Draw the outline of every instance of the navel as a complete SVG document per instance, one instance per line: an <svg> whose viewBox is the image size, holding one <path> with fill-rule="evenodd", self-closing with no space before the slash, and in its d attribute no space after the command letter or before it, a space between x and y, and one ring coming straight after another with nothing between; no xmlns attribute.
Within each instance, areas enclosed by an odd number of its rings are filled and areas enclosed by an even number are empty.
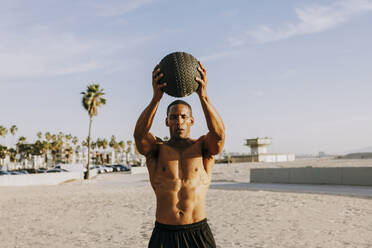
<svg viewBox="0 0 372 248"><path fill-rule="evenodd" d="M199 171L198 170L198 168L195 168L195 172Z"/></svg>
<svg viewBox="0 0 372 248"><path fill-rule="evenodd" d="M181 212L180 210L179 214L182 218L184 214L182 211Z"/></svg>

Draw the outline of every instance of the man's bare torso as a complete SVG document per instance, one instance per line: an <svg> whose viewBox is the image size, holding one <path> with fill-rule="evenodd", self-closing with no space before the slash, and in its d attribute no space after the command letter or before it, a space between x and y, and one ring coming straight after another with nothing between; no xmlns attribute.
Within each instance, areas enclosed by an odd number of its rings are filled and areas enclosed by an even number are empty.
<svg viewBox="0 0 372 248"><path fill-rule="evenodd" d="M211 173L214 162L214 158L203 151L203 138L196 140L189 140L188 144L182 147L178 147L166 142L158 142L155 154L148 156L147 161L147 166L149 171L151 184L154 190L157 199L156 220L161 223L175 225L190 224L206 218L205 201L206 196L211 180Z"/></svg>

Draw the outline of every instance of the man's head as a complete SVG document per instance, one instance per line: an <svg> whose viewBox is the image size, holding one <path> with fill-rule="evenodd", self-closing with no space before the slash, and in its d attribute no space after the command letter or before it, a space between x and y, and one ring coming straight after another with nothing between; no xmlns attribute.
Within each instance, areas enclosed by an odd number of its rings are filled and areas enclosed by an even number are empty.
<svg viewBox="0 0 372 248"><path fill-rule="evenodd" d="M166 124L169 128L171 138L178 139L185 139L189 138L190 134L190 129L194 122L192 115L192 110L190 105L186 102L182 100L177 100L168 105L167 112Z"/></svg>

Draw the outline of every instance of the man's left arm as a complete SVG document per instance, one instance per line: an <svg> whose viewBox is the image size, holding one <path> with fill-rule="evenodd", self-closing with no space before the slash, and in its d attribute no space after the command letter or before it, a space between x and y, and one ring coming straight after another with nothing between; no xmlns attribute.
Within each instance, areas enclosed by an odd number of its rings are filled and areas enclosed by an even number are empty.
<svg viewBox="0 0 372 248"><path fill-rule="evenodd" d="M202 107L206 120L209 132L204 137L204 141L205 147L210 155L215 155L221 152L224 145L225 137L225 128L223 122L221 118L218 114L216 110L211 103L207 94L206 89L208 79L207 78L206 71L203 65L199 62L200 67L198 69L201 75L201 78L196 78L196 81L200 84L197 91Z"/></svg>

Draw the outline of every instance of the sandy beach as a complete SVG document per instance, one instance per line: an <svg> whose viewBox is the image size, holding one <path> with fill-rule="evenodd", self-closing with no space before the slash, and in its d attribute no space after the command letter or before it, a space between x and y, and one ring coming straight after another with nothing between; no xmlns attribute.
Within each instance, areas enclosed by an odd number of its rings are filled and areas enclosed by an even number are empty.
<svg viewBox="0 0 372 248"><path fill-rule="evenodd" d="M146 247L154 224L155 198L146 175L134 175L119 173L100 175L91 181L77 181L54 186L0 187L0 217L1 221L0 230L1 247L57 247L125 247L136 248ZM207 198L207 211L208 219L218 247L224 248L235 247L372 247L372 198L366 197L290 192L283 190L276 192L242 187L238 189L222 187L216 187L212 185ZM249 182L249 168L260 166L272 167L299 166L372 166L372 160L307 160L301 160L289 163L265 164L254 163L250 164L216 165L213 176L214 184L221 182Z"/></svg>

